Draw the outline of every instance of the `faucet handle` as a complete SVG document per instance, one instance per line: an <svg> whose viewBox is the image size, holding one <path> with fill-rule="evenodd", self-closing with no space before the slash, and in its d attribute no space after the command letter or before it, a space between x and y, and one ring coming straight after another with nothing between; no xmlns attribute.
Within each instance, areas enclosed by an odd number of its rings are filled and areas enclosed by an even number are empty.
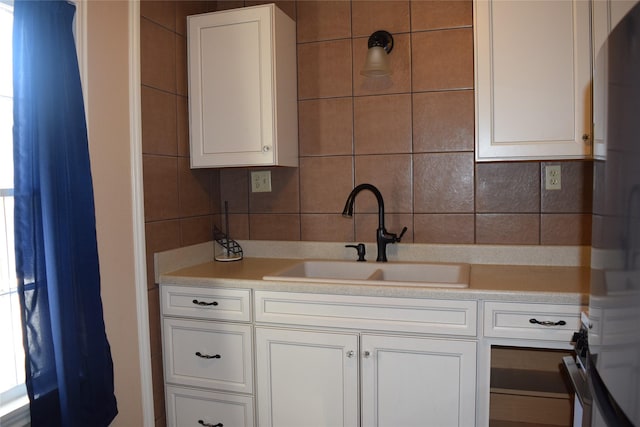
<svg viewBox="0 0 640 427"><path fill-rule="evenodd" d="M356 245L346 245L344 246L350 248L354 248L357 250L358 260L356 261L362 262L366 261L365 257L366 249L365 245L362 243L360 243Z"/></svg>
<svg viewBox="0 0 640 427"><path fill-rule="evenodd" d="M397 237L395 241L400 243L401 239L406 232L408 227L404 226L400 234Z"/></svg>

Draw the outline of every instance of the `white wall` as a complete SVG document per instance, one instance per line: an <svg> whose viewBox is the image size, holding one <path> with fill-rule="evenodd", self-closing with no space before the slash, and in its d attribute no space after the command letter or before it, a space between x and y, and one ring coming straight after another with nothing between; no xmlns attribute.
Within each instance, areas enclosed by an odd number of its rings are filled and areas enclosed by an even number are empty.
<svg viewBox="0 0 640 427"><path fill-rule="evenodd" d="M88 116L89 144L95 196L98 247L100 260L102 295L107 336L111 346L115 375L115 389L118 402L119 413L112 426L144 426L143 383L141 379L140 354L136 297L134 228L132 192L131 153L132 138L130 129L129 56L129 16L130 10L128 1L102 1L92 0L82 3L86 13L85 78L85 87Z"/></svg>

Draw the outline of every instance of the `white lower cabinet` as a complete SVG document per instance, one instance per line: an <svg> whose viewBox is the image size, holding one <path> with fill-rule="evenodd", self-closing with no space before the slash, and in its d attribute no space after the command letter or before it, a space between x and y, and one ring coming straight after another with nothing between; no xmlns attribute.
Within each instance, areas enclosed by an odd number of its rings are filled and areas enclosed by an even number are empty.
<svg viewBox="0 0 640 427"><path fill-rule="evenodd" d="M476 341L364 334L361 338L362 357L361 361L362 385L362 426L404 427L417 426L475 426L476 362Z"/></svg>
<svg viewBox="0 0 640 427"><path fill-rule="evenodd" d="M413 426L470 427L475 425L477 302L472 300L453 300L422 298L401 298L261 291L255 290L256 329L256 376L258 424L262 427L409 427Z"/></svg>
<svg viewBox="0 0 640 427"><path fill-rule="evenodd" d="M209 427L254 426L253 397L193 389L174 386L166 386L167 425L174 426L198 426Z"/></svg>
<svg viewBox="0 0 640 427"><path fill-rule="evenodd" d="M358 427L358 335L351 333L336 333L256 327L256 356L258 411L258 424L262 427L309 427L313 426Z"/></svg>
<svg viewBox="0 0 640 427"><path fill-rule="evenodd" d="M167 423L168 427L255 427L253 373L253 328L251 324L250 297L252 292L248 289L229 289L163 285L161 291L162 334Z"/></svg>

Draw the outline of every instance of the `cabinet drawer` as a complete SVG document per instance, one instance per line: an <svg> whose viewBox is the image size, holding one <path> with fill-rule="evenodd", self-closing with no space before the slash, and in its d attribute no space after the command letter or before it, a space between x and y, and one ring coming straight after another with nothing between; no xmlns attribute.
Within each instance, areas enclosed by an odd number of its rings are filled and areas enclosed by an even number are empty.
<svg viewBox="0 0 640 427"><path fill-rule="evenodd" d="M163 285L161 289L162 315L220 320L243 321L251 321L250 298L250 289L228 289Z"/></svg>
<svg viewBox="0 0 640 427"><path fill-rule="evenodd" d="M240 325L165 318L163 322L165 381L169 383L219 389L238 392L251 393L253 389L252 360L252 337L250 325Z"/></svg>
<svg viewBox="0 0 640 427"><path fill-rule="evenodd" d="M530 304L495 302L485 302L484 309L484 335L488 337L498 337L560 341L569 343L573 332L580 330L580 318L581 306L574 305Z"/></svg>
<svg viewBox="0 0 640 427"><path fill-rule="evenodd" d="M464 300L447 300L404 298L372 297L341 295L321 295L317 294L262 291L255 291L256 321L274 323L315 326L323 326L367 330L382 330L465 336L475 336L477 332L477 302Z"/></svg>
<svg viewBox="0 0 640 427"><path fill-rule="evenodd" d="M249 396L243 396L184 388L172 386L166 387L167 426L172 427L214 425L220 425L226 427L254 427L254 415L253 398Z"/></svg>

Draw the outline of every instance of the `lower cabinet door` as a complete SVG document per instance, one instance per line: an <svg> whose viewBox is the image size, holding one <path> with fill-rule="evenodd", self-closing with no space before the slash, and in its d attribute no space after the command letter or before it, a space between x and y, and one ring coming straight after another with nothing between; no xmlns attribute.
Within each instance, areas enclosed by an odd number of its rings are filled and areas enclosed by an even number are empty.
<svg viewBox="0 0 640 427"><path fill-rule="evenodd" d="M362 425L369 427L409 427L413 426L466 427L475 426L476 362L476 343L472 341L363 334L361 338L362 362Z"/></svg>
<svg viewBox="0 0 640 427"><path fill-rule="evenodd" d="M255 425L254 420L253 397L192 389L167 385L166 390L167 422L168 427L184 427L188 426L201 427L251 427Z"/></svg>
<svg viewBox="0 0 640 427"><path fill-rule="evenodd" d="M357 427L359 423L358 382L358 334L353 334L264 328L256 326L256 359L258 414L258 426L266 427Z"/></svg>

